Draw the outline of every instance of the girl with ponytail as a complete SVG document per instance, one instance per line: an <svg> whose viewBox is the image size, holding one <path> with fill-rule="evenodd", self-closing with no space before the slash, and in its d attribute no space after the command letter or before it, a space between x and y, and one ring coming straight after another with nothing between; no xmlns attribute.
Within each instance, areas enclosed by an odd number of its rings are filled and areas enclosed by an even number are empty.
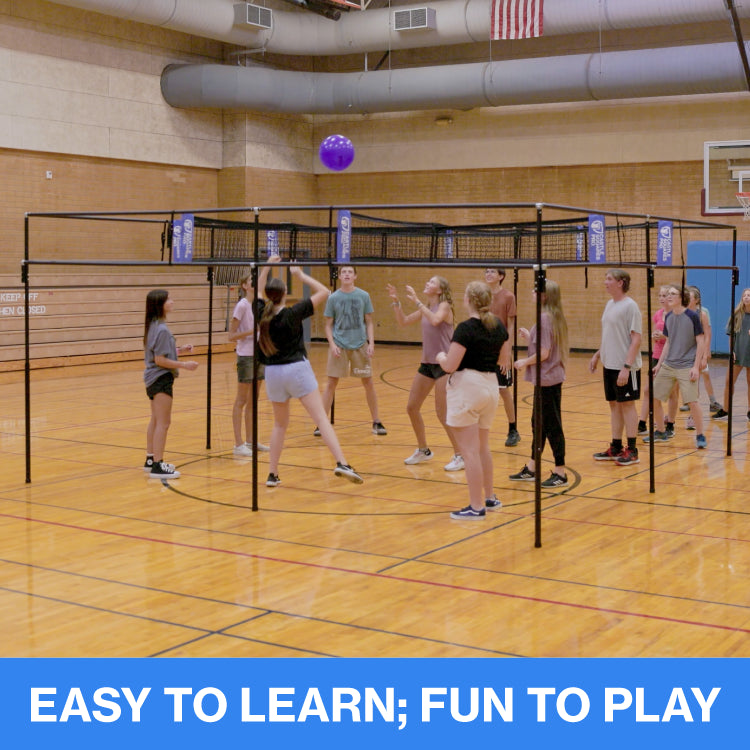
<svg viewBox="0 0 750 750"><path fill-rule="evenodd" d="M437 353L437 362L450 376L447 386L447 423L452 429L464 461L469 492L470 505L450 514L454 520L477 520L486 517L485 507L498 507L502 504L493 491L493 464L489 444L490 430L499 399L496 370L501 354L507 356L510 344L507 330L500 320L490 312L493 292L485 282L473 281L466 288L463 303L469 318L456 326L448 351Z"/></svg>

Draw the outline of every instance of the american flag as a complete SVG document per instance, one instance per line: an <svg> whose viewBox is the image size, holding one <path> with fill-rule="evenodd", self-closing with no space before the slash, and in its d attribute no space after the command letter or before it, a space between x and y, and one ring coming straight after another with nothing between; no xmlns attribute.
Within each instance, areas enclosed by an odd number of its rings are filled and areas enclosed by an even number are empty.
<svg viewBox="0 0 750 750"><path fill-rule="evenodd" d="M491 40L500 40L521 39L541 36L543 32L543 0L491 0Z"/></svg>

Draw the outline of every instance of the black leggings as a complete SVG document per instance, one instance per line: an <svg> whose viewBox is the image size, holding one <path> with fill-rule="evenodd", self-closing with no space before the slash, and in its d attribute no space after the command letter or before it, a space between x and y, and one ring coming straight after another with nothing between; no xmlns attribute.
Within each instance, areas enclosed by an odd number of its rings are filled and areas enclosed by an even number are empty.
<svg viewBox="0 0 750 750"><path fill-rule="evenodd" d="M547 440L552 450L556 466L565 466L565 439L562 426L561 415L561 393L562 383L550 386L541 386L542 431L540 455L544 448ZM532 438L532 458L535 454L535 444ZM532 436L533 434L535 416L532 414Z"/></svg>

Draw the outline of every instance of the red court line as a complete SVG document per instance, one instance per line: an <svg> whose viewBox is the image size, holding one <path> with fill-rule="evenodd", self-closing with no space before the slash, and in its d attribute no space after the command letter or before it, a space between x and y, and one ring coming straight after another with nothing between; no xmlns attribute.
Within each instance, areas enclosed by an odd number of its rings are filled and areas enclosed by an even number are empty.
<svg viewBox="0 0 750 750"><path fill-rule="evenodd" d="M37 523L139 541L145 541L188 549L214 552L247 558L344 573L399 582L416 584L466 592L476 593L536 603L541 603L590 611L671 623L688 625L750 634L750 629L663 616L599 607L588 605L477 588L445 583L370 572L314 563L303 562L213 547L163 540L155 538L98 529L77 525L0 513L0 517Z"/></svg>

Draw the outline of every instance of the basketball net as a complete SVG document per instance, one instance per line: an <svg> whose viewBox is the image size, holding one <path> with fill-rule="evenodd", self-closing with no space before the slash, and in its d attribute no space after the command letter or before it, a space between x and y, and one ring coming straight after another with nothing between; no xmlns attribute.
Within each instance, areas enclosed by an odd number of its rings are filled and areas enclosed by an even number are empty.
<svg viewBox="0 0 750 750"><path fill-rule="evenodd" d="M744 221L750 221L750 193L746 192L736 193L736 197L738 201L744 209Z"/></svg>

